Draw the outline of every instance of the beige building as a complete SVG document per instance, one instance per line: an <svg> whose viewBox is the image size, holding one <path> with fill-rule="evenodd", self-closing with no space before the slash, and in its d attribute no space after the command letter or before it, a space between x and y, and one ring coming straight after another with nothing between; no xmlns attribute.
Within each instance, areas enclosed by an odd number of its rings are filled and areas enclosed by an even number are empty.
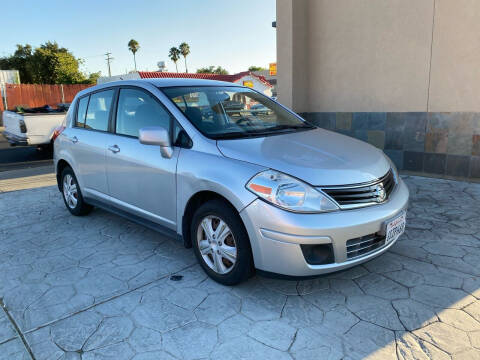
<svg viewBox="0 0 480 360"><path fill-rule="evenodd" d="M278 97L280 101L324 127L366 140L383 149L402 169L441 176L480 179L480 0L277 0L277 37Z"/></svg>

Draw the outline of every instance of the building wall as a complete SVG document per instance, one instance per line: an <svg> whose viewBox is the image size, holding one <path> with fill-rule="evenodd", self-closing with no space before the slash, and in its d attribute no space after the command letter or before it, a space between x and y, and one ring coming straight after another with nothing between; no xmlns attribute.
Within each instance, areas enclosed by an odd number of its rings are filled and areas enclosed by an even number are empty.
<svg viewBox="0 0 480 360"><path fill-rule="evenodd" d="M480 62L480 0L277 0L277 44L278 100L321 126L367 141L385 150L401 169L439 176L480 179Z"/></svg>
<svg viewBox="0 0 480 360"><path fill-rule="evenodd" d="M277 82L283 89L277 94L281 97L280 101L285 105L298 111L306 111L307 107L307 71L297 71L298 69L306 69L306 62L309 57L305 54L305 50L309 45L306 40L307 27L306 16L307 2L303 0L298 1L286 0L277 0ZM278 69L284 69L279 72Z"/></svg>
<svg viewBox="0 0 480 360"><path fill-rule="evenodd" d="M480 111L480 103L479 99L480 87L480 0L435 0L435 16L431 63L431 73L428 111L436 112L459 111Z"/></svg>
<svg viewBox="0 0 480 360"><path fill-rule="evenodd" d="M137 80L141 78L138 72L134 71L136 72L131 72L127 74L116 75L108 77L108 76L103 77L99 77L97 80L97 84L103 84L109 82L117 81L122 80Z"/></svg>
<svg viewBox="0 0 480 360"><path fill-rule="evenodd" d="M421 112L309 112L300 114L308 120L323 128L341 133L367 142L381 149L389 156L399 169L414 173L466 180L480 181L480 114L472 112L450 112L446 113L438 112L433 113Z"/></svg>
<svg viewBox="0 0 480 360"><path fill-rule="evenodd" d="M308 69L310 73L308 85L310 111L363 111L426 111L428 86L428 61L430 50L433 2L422 0L372 0L362 1L338 0L333 2L328 0L309 1L308 21L309 61Z"/></svg>
<svg viewBox="0 0 480 360"><path fill-rule="evenodd" d="M256 75L259 76L263 76L272 86L271 90L272 94L272 96L277 96L277 88L276 90L277 83L277 79L276 75L270 75L270 71L268 70L260 70L262 71L258 71L252 72Z"/></svg>
<svg viewBox="0 0 480 360"><path fill-rule="evenodd" d="M268 96L272 96L272 88L263 83L257 78L253 76L247 75L236 81L237 84L242 85L244 81L251 81L253 84L253 89L258 91Z"/></svg>

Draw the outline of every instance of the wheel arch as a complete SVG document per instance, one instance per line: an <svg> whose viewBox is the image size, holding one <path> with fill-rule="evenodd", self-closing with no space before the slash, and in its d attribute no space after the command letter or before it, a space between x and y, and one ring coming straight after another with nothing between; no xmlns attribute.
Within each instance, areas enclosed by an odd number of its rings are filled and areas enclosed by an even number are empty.
<svg viewBox="0 0 480 360"><path fill-rule="evenodd" d="M63 171L66 167L70 167L71 169L71 165L64 159L59 159L56 166L56 178L59 191L62 191L62 188L61 175Z"/></svg>
<svg viewBox="0 0 480 360"><path fill-rule="evenodd" d="M225 202L229 206L238 214L238 211L231 201L230 201L224 196L214 191L210 190L201 190L192 195L187 202L183 212L181 223L182 235L185 247L190 248L192 247L191 238L190 226L195 210L199 208L203 204L209 201L214 200L219 200ZM242 222L243 224L243 220L239 217Z"/></svg>

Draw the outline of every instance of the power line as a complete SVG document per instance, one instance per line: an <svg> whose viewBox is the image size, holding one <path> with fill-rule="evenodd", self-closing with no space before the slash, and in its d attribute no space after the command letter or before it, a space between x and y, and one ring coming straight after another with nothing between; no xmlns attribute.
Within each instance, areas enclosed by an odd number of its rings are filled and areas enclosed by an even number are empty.
<svg viewBox="0 0 480 360"><path fill-rule="evenodd" d="M108 52L104 54L106 57L106 59L108 67L108 72L110 78L111 76L110 61L114 59L113 57L110 57L111 53L109 52Z"/></svg>
<svg viewBox="0 0 480 360"><path fill-rule="evenodd" d="M86 56L82 56L80 57L84 59L91 58L100 57L106 55L104 54L99 54L95 55L90 55Z"/></svg>

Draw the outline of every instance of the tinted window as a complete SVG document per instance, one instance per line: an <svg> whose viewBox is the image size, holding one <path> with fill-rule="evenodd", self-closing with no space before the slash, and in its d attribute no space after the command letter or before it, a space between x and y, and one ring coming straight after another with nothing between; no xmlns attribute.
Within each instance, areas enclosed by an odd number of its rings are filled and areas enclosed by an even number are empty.
<svg viewBox="0 0 480 360"><path fill-rule="evenodd" d="M108 131L108 122L111 104L114 93L114 90L108 90L106 91L98 92L91 95L86 116L85 128L103 131Z"/></svg>
<svg viewBox="0 0 480 360"><path fill-rule="evenodd" d="M87 108L89 97L87 96L82 98L81 98L78 103L77 111L76 126L79 127L84 127L85 119Z"/></svg>
<svg viewBox="0 0 480 360"><path fill-rule="evenodd" d="M153 126L160 126L168 130L170 129L170 114L148 93L140 90L132 89L121 89L119 97L116 122L116 133L126 135L138 137L140 128Z"/></svg>

